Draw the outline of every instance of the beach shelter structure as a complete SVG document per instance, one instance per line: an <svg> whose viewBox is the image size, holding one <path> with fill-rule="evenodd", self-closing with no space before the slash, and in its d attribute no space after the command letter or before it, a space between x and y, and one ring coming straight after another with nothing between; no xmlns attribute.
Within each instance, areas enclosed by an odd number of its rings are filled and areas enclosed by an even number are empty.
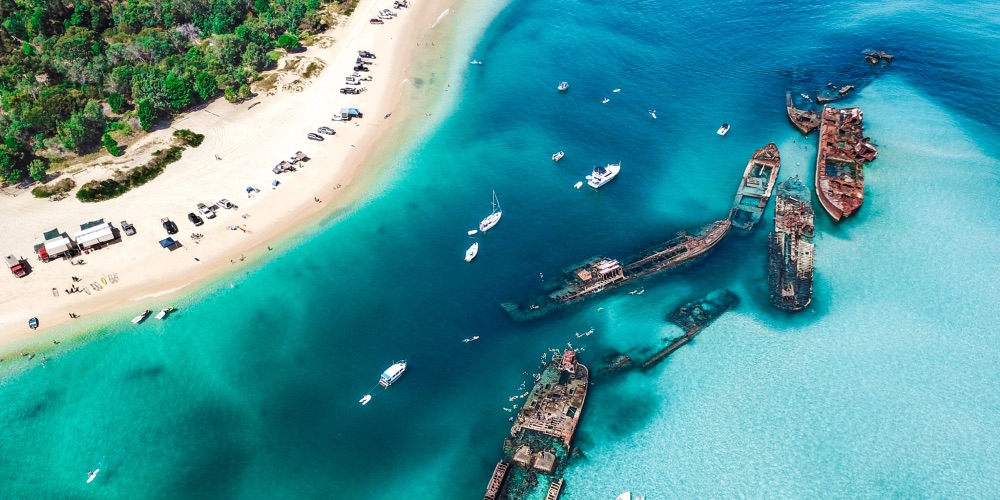
<svg viewBox="0 0 1000 500"><path fill-rule="evenodd" d="M68 257L72 255L76 248L74 243L65 232L64 234L56 228L43 233L45 239L44 243L35 246L35 251L41 261L45 262L60 257Z"/></svg>
<svg viewBox="0 0 1000 500"><path fill-rule="evenodd" d="M353 118L362 118L362 114L358 108L340 108L340 116L341 120L349 120Z"/></svg>
<svg viewBox="0 0 1000 500"><path fill-rule="evenodd" d="M175 250L181 246L180 242L176 241L173 238L169 237L159 241L160 247L168 249L171 251Z"/></svg>
<svg viewBox="0 0 1000 500"><path fill-rule="evenodd" d="M81 231L76 233L74 237L78 246L82 249L95 248L118 239L114 232L110 223L106 223L101 219L81 224Z"/></svg>

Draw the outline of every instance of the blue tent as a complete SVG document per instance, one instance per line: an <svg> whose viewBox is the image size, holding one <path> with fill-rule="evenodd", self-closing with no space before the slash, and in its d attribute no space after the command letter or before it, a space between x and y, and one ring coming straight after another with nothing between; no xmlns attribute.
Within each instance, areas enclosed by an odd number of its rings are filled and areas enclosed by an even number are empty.
<svg viewBox="0 0 1000 500"><path fill-rule="evenodd" d="M171 248L175 246L177 242L171 238L169 237L167 238L159 241L160 244L162 248Z"/></svg>

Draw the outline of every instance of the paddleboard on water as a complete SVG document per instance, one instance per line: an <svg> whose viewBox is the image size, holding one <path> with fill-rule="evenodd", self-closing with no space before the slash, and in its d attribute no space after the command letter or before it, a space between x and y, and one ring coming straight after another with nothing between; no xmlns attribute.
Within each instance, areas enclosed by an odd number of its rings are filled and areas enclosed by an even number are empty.
<svg viewBox="0 0 1000 500"><path fill-rule="evenodd" d="M90 472L87 481L86 479L86 483L90 483L95 479L98 474L100 470L101 469L95 469L94 471Z"/></svg>

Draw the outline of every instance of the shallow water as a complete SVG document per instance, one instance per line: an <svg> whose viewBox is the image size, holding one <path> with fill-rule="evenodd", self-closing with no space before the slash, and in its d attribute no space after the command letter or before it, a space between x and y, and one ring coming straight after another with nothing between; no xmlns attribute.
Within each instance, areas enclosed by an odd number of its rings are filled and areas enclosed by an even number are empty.
<svg viewBox="0 0 1000 500"><path fill-rule="evenodd" d="M0 382L2 441L0 488L3 497L105 497L474 498L482 494L509 428L504 408L548 347L581 347L581 359L596 372L607 353L655 343L677 331L662 320L671 308L716 288L734 290L742 303L662 364L647 373L595 379L576 440L587 458L569 466L565 499L612 498L625 489L650 497L982 496L999 488L1000 358L993 327L998 321L998 138L986 125L1000 103L988 84L1000 75L1000 57L993 51L1000 23L988 4L886 4L860 12L849 3L718 3L600 2L543 0L508 4L479 38L480 27L503 2L453 12L466 28L452 47L461 75L440 74L426 85L446 94L440 128L389 166L358 209L329 221L258 267L212 284L181 302L169 320L125 328L127 318L87 334L87 339L13 371ZM647 281L642 296L619 291L536 322L512 324L498 304L531 296L565 266L597 254L620 257L726 215L748 157L770 140L782 148L781 180L796 173L811 181L816 137L804 139L786 122L784 91L812 93L828 81L860 87L845 103L863 107L868 133L880 147L879 158L866 169L866 201L859 214L838 225L818 213L814 305L800 315L781 314L767 305L765 240L773 208L752 234L732 234L706 259L677 273ZM505 212L497 228L476 237L481 251L472 265L462 261L470 230L488 213L494 188ZM363 407L357 403L393 359L410 362L404 378ZM600 191L572 189L594 166L621 160L623 173ZM869 68L859 54L866 48L884 49L898 56L887 68ZM102 475L86 486L86 471L100 466ZM733 126L726 138L714 133L724 120ZM564 79L572 86L565 94L554 89ZM567 153L558 164L549 159L558 149Z"/></svg>

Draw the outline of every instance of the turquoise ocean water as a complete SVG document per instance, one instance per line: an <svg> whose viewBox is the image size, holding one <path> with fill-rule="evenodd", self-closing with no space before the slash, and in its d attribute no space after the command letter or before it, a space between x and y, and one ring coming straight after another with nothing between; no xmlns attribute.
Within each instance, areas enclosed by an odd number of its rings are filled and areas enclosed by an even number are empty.
<svg viewBox="0 0 1000 500"><path fill-rule="evenodd" d="M484 489L509 427L504 408L548 348L581 347L581 360L596 371L607 353L653 343L675 331L662 320L669 309L716 288L731 289L743 302L653 371L594 380L576 440L586 457L569 467L564 499L608 499L627 489L653 497L993 497L1000 488L1000 359L995 325L1000 321L1000 203L1000 140L991 125L1000 100L993 86L1000 74L1000 14L993 3L888 2L865 8L851 2L699 2L514 0L461 6L451 18L461 25L449 53L457 69L426 82L426 92L440 94L440 125L385 164L370 193L357 206L276 250L272 258L173 303L181 309L167 321L133 327L117 317L31 362L6 360L0 388L0 498L478 498ZM515 325L498 304L530 296L566 266L597 254L620 257L726 215L749 154L772 140L782 149L782 178L797 174L811 181L816 137L804 139L788 124L783 108L785 90L811 93L829 82L859 86L843 104L863 107L868 133L880 147L879 158L866 169L866 201L859 214L838 225L818 213L814 305L799 315L782 314L768 306L765 274L767 217L752 234L731 234L708 258L682 271L649 281L642 296L618 291L540 321ZM479 239L481 252L472 265L462 261L470 229L489 212L493 188L503 204L503 221ZM363 407L356 403L393 359L410 362L404 378ZM598 192L572 189L594 165L622 161L622 174ZM862 63L864 49L883 49L898 56L886 69ZM88 469L103 469L95 483L84 485ZM733 125L724 139L714 133L723 121ZM548 157L559 149L567 156L556 165ZM564 79L572 85L564 95L554 89Z"/></svg>

